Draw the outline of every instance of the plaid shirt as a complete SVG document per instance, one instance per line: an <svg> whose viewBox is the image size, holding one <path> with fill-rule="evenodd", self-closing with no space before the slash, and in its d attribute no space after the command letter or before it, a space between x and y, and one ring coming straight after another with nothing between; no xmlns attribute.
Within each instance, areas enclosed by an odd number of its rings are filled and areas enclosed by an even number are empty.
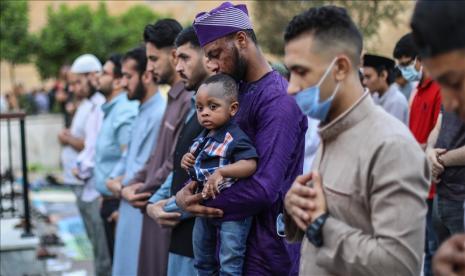
<svg viewBox="0 0 465 276"><path fill-rule="evenodd" d="M189 174L192 180L197 181L201 187L207 181L209 176L217 169L240 160L244 160L258 158L256 150L249 138L234 122L229 122L217 130L213 135L209 135L209 130L205 129L194 141L189 151L195 156L195 165L189 170ZM235 179L227 178L217 187L221 190L230 186L234 183Z"/></svg>

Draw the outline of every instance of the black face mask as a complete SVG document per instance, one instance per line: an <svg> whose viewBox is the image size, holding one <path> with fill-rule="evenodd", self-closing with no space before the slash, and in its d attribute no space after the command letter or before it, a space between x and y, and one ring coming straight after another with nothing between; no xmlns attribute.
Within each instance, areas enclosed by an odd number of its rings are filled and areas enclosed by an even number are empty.
<svg viewBox="0 0 465 276"><path fill-rule="evenodd" d="M235 66L231 75L236 81L239 81L244 80L247 66L245 60L241 57L240 57L238 49L235 47L234 46L233 55L233 63Z"/></svg>

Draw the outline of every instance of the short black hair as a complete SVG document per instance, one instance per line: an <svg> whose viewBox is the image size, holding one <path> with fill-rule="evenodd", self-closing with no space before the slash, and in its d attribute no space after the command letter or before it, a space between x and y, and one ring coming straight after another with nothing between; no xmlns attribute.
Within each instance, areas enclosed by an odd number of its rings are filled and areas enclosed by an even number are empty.
<svg viewBox="0 0 465 276"><path fill-rule="evenodd" d="M181 24L177 21L173 19L162 19L153 24L149 24L145 27L143 35L144 40L147 44L147 42L152 43L156 48L161 49L167 47L174 47L174 43L177 35L181 32L182 28Z"/></svg>
<svg viewBox="0 0 465 276"><path fill-rule="evenodd" d="M398 78L403 77L401 72L399 68L397 67L395 67L392 71L392 73L394 80Z"/></svg>
<svg viewBox="0 0 465 276"><path fill-rule="evenodd" d="M177 48L185 44L189 43L196 48L200 48L200 44L196 33L193 27L189 26L181 31L177 36L175 40L175 47Z"/></svg>
<svg viewBox="0 0 465 276"><path fill-rule="evenodd" d="M419 0L416 4L410 24L412 29L413 37L418 49L420 57L431 57L454 50L465 49L465 4L461 1L431 1Z"/></svg>
<svg viewBox="0 0 465 276"><path fill-rule="evenodd" d="M209 84L218 83L222 84L224 90L220 91L214 91L217 92L222 92L217 94L220 95L227 99L230 102L237 101L238 97L238 86L234 78L227 74L219 73L221 74L216 74L211 76L204 81L203 84L207 85Z"/></svg>
<svg viewBox="0 0 465 276"><path fill-rule="evenodd" d="M418 56L418 52L415 43L413 39L412 33L409 33L405 35L396 43L393 53L393 57L397 59L399 59L404 56L409 57L413 59Z"/></svg>
<svg viewBox="0 0 465 276"><path fill-rule="evenodd" d="M344 8L328 5L330 6L314 7L295 16L289 23L285 30L284 39L286 43L306 33L313 35L318 40L326 47L338 47L346 51L353 63L354 68L360 66L360 58L363 47L363 37L353 21ZM352 52L347 48L352 48Z"/></svg>
<svg viewBox="0 0 465 276"><path fill-rule="evenodd" d="M122 76L122 65L121 63L122 59L122 55L118 53L112 53L107 60L113 63L114 67L113 70L113 74L115 78L121 78Z"/></svg>
<svg viewBox="0 0 465 276"><path fill-rule="evenodd" d="M140 46L132 49L125 53L125 54L122 59L122 63L129 59L131 59L135 60L137 64L136 66L136 70L139 74L141 76L146 70L147 63L146 50L144 46Z"/></svg>

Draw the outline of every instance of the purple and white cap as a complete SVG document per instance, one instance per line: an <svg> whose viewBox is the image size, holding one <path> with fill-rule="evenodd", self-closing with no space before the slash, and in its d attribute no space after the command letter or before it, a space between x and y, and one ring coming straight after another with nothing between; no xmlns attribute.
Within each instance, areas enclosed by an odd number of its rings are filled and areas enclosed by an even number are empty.
<svg viewBox="0 0 465 276"><path fill-rule="evenodd" d="M202 47L211 42L217 39L238 31L252 29L252 25L248 15L248 11L246 5L243 4L235 5L229 2L224 2L218 7L208 12L202 12L196 15L193 25L201 46Z"/></svg>

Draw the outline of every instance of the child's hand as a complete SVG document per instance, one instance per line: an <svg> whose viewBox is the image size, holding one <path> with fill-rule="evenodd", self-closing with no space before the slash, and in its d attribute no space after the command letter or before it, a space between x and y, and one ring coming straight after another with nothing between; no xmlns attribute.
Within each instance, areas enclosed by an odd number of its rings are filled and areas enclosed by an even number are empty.
<svg viewBox="0 0 465 276"><path fill-rule="evenodd" d="M219 191L218 187L221 182L223 182L224 179L219 169L217 169L213 174L209 176L207 181L205 185L204 186L202 193L202 197L205 199L210 198L210 197L215 198L218 193L219 195Z"/></svg>
<svg viewBox="0 0 465 276"><path fill-rule="evenodd" d="M186 153L183 157L181 161L181 167L186 170L193 167L195 163L195 156L191 153Z"/></svg>

